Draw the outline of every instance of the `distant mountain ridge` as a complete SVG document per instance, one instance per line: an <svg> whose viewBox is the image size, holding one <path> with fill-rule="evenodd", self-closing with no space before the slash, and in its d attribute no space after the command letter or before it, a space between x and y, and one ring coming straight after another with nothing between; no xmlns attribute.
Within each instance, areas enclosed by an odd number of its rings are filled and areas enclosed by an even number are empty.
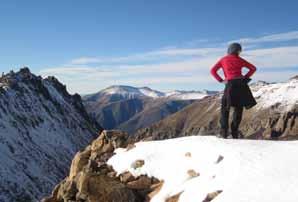
<svg viewBox="0 0 298 202"><path fill-rule="evenodd" d="M193 91L176 90L168 92L163 92L151 89L152 88L146 87L136 87L121 85L114 85L100 91L96 93L84 96L85 99L94 101L100 99L102 96L107 95L112 95L120 97L123 99L130 99L142 97L159 98L181 99L200 99L205 96L212 95L218 93L217 91L211 91L205 90L201 91L197 91L191 90Z"/></svg>
<svg viewBox="0 0 298 202"><path fill-rule="evenodd" d="M83 97L85 106L89 114L93 117L106 129L120 129L132 134L137 130L141 128L146 127L180 110L184 107L199 99L218 93L217 91L174 91L166 93L152 89L148 87L143 87L139 88L130 86L114 85L116 86L111 86L102 90L97 93L89 95Z"/></svg>

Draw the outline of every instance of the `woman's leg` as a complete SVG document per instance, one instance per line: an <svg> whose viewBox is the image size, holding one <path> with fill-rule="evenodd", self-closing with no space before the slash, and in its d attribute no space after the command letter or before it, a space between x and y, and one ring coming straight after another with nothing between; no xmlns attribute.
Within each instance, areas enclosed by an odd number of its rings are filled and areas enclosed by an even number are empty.
<svg viewBox="0 0 298 202"><path fill-rule="evenodd" d="M229 115L230 107L228 107L227 99L225 95L223 95L221 102L221 113L220 122L221 128L220 135L225 138L227 138L228 134L229 122Z"/></svg>
<svg viewBox="0 0 298 202"><path fill-rule="evenodd" d="M233 138L238 138L239 134L238 129L242 119L243 107L234 107L233 115L233 119L231 125L231 131Z"/></svg>

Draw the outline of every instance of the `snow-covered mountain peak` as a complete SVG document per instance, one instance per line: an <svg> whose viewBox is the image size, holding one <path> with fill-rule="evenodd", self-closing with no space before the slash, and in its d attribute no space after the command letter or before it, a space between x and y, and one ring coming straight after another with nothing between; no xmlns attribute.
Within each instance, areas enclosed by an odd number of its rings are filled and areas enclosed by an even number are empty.
<svg viewBox="0 0 298 202"><path fill-rule="evenodd" d="M108 87L101 91L102 93L113 94L131 93L138 93L138 92L137 88L131 87L132 86L117 85L113 85L109 87Z"/></svg>
<svg viewBox="0 0 298 202"><path fill-rule="evenodd" d="M157 98L165 96L165 93L155 90L152 89L148 87L142 87L138 89L146 96L154 98Z"/></svg>
<svg viewBox="0 0 298 202"><path fill-rule="evenodd" d="M113 85L99 92L102 94L119 95L130 98L141 97L145 97L143 96L155 98L163 96L164 94L161 92L153 90L147 87L143 87L139 88L130 86L118 85Z"/></svg>
<svg viewBox="0 0 298 202"><path fill-rule="evenodd" d="M259 80L257 81L252 83L249 85L253 87L256 86L262 86L270 84L269 83L265 81L261 80Z"/></svg>
<svg viewBox="0 0 298 202"><path fill-rule="evenodd" d="M290 80L298 80L298 75L296 75L292 77L291 76Z"/></svg>
<svg viewBox="0 0 298 202"><path fill-rule="evenodd" d="M286 82L274 83L261 83L260 85L252 86L252 91L254 96L257 100L257 107L262 108L266 108L274 106L280 109L290 110L292 108L296 105L298 104L298 79L291 79Z"/></svg>

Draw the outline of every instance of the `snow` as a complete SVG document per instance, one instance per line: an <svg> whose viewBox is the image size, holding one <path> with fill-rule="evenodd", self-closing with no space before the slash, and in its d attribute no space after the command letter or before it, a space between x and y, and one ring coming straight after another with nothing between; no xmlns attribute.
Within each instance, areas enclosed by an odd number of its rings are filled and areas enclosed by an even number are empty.
<svg viewBox="0 0 298 202"><path fill-rule="evenodd" d="M128 151L124 149L117 149L115 155L107 162L116 170L118 174L128 171L137 176L144 174L164 180L164 184L161 190L153 197L152 202L164 202L166 198L182 192L178 202L184 202L203 201L207 194L219 190L223 191L211 202L229 202L233 201L244 202L270 202L274 201L293 202L298 200L298 193L296 190L298 186L298 163L297 159L298 153L298 141L279 141L245 140L220 139L211 136L193 136L159 141L143 142L136 143L136 147ZM134 169L130 166L134 161L141 159L146 163L140 168ZM191 169L201 174L197 177L191 178L186 172ZM217 163L220 156L224 159ZM188 151L191 155L190 157L185 155Z"/></svg>
<svg viewBox="0 0 298 202"><path fill-rule="evenodd" d="M213 93L197 91L179 91L175 90L177 91L173 91L166 93L166 96L171 99L184 100L190 100L201 99L209 95L215 94Z"/></svg>
<svg viewBox="0 0 298 202"><path fill-rule="evenodd" d="M156 98L164 96L164 93L157 91L151 89L147 87L138 88L129 86L123 86L119 85L121 86L112 86L100 91L100 93L109 94L116 94L131 98L147 96L146 97Z"/></svg>
<svg viewBox="0 0 298 202"><path fill-rule="evenodd" d="M139 88L140 91L143 95L154 98L157 98L165 96L165 94L161 92L154 90L151 89L147 87L146 87Z"/></svg>
<svg viewBox="0 0 298 202"><path fill-rule="evenodd" d="M276 104L280 104L279 108L282 109L286 110L290 110L293 106L298 104L298 80L296 79L292 79L288 81L280 83L265 84L252 86L252 91L254 96L257 100L258 105L256 107L260 109L261 108L267 108L272 106Z"/></svg>

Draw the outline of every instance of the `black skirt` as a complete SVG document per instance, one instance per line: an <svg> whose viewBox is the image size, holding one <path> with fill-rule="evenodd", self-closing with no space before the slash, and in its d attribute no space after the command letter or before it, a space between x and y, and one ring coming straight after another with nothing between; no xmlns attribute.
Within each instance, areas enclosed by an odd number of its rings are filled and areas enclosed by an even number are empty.
<svg viewBox="0 0 298 202"><path fill-rule="evenodd" d="M227 107L244 107L248 109L256 105L257 103L253 96L251 91L247 83L251 80L247 78L240 78L242 79L237 79L229 80L225 87L223 98L224 99L226 99L227 103Z"/></svg>

